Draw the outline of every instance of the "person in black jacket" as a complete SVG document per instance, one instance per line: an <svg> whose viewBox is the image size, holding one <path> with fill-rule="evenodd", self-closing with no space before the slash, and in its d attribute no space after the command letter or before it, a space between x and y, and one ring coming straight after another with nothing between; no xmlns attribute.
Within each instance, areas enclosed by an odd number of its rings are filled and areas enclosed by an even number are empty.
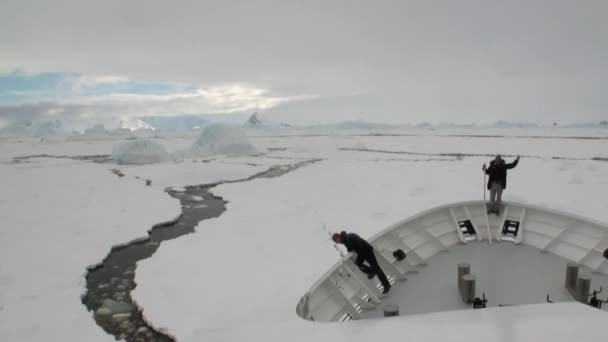
<svg viewBox="0 0 608 342"><path fill-rule="evenodd" d="M391 287L390 283L382 269L380 267L375 256L373 247L365 240L354 233L347 233L344 231L333 234L332 239L335 243L339 243L344 244L349 252L354 252L357 256L355 262L359 269L367 275L369 279L376 275L382 284L384 288L382 292L384 294L388 293ZM367 261L369 266L363 263Z"/></svg>
<svg viewBox="0 0 608 342"><path fill-rule="evenodd" d="M485 163L482 168L482 169L489 177L487 185L488 190L490 190L490 205L487 213L494 213L499 216L500 211L501 199L503 190L506 188L507 182L507 170L516 167L520 158L519 154L513 162L508 164L502 159L500 155L496 155L495 159L490 162L490 166L487 169Z"/></svg>

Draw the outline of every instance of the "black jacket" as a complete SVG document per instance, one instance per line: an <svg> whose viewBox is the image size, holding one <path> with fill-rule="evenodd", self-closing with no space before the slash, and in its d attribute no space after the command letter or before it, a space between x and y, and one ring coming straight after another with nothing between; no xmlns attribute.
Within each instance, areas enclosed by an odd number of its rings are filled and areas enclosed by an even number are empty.
<svg viewBox="0 0 608 342"><path fill-rule="evenodd" d="M369 253L373 253L373 246L371 245L365 240L354 233L347 233L343 230L340 234L342 243L346 246L348 252L354 252L360 255L365 255Z"/></svg>
<svg viewBox="0 0 608 342"><path fill-rule="evenodd" d="M508 165L503 159L498 163L494 160L490 161L490 166L486 169L485 173L489 175L489 179L487 185L489 191L492 183L497 183L501 184L503 189L505 189L507 184L507 170L516 167L518 163L517 159Z"/></svg>

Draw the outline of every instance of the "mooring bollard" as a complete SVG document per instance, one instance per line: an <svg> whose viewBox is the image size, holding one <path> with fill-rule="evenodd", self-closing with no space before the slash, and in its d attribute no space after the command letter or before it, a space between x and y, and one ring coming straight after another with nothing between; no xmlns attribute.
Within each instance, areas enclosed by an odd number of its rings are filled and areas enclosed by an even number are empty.
<svg viewBox="0 0 608 342"><path fill-rule="evenodd" d="M467 274L462 277L462 288L461 295L464 302L468 303L472 303L475 297L476 287L476 277L470 274Z"/></svg>
<svg viewBox="0 0 608 342"><path fill-rule="evenodd" d="M576 288L576 299L581 302L586 303L589 296L589 294L591 278L589 275L581 274L578 278L578 280Z"/></svg>
<svg viewBox="0 0 608 342"><path fill-rule="evenodd" d="M462 294L462 277L465 275L470 274L470 264L468 263L461 263L459 264L458 265L458 289Z"/></svg>
<svg viewBox="0 0 608 342"><path fill-rule="evenodd" d="M579 265L577 263L569 262L567 265L566 275L565 280L565 287L570 290L574 292L577 286L577 281L579 269Z"/></svg>
<svg viewBox="0 0 608 342"><path fill-rule="evenodd" d="M388 317L399 316L399 307L396 305L389 304L391 305L386 305L384 308L384 317Z"/></svg>

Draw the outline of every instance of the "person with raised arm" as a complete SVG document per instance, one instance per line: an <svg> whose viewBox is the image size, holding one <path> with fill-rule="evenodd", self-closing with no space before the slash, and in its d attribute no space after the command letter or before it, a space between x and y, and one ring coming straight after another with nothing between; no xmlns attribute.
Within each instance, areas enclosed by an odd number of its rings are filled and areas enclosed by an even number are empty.
<svg viewBox="0 0 608 342"><path fill-rule="evenodd" d="M490 192L490 204L488 210L488 214L493 213L500 216L500 209L502 194L507 184L507 170L515 168L518 164L520 157L518 154L517 158L511 163L506 163L506 161L501 158L501 155L496 155L494 159L489 163L489 167L486 168L486 164L483 165L482 169L489 177L487 185L487 188Z"/></svg>

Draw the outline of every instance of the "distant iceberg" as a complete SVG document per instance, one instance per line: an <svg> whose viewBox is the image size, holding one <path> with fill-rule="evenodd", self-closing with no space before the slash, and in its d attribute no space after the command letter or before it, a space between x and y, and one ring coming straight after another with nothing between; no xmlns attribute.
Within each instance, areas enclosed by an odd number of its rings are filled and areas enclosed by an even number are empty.
<svg viewBox="0 0 608 342"><path fill-rule="evenodd" d="M57 135L58 131L61 129L62 125L61 121L57 120L49 122L44 122L37 125L33 134L36 137L43 138Z"/></svg>
<svg viewBox="0 0 608 342"><path fill-rule="evenodd" d="M535 128L539 127L539 125L535 123L517 122L509 122L501 120L499 120L492 124L492 127L497 128Z"/></svg>
<svg viewBox="0 0 608 342"><path fill-rule="evenodd" d="M365 121L361 120L355 120L351 121L346 121L329 124L321 125L314 125L309 127L315 128L319 128L342 129L359 129L363 130L380 129L390 129L398 127L390 124L386 124L370 122Z"/></svg>
<svg viewBox="0 0 608 342"><path fill-rule="evenodd" d="M81 134L77 131L72 131L72 135L67 138L68 141L84 141L107 140L113 140L119 138L130 139L134 139L135 137L134 133L130 129L121 127L117 127L113 129L107 129L105 125L101 123L98 123L84 130L84 133Z"/></svg>
<svg viewBox="0 0 608 342"><path fill-rule="evenodd" d="M248 119L245 124L246 127L257 127L265 125L262 119L261 116L258 112L255 112L251 114L251 115Z"/></svg>
<svg viewBox="0 0 608 342"><path fill-rule="evenodd" d="M240 128L221 124L214 124L204 128L199 136L192 146L189 152L192 156L203 157L220 154L231 156L240 156L253 154L257 151L245 134Z"/></svg>
<svg viewBox="0 0 608 342"><path fill-rule="evenodd" d="M108 131L106 130L104 125L100 123L95 125L94 126L89 128L84 131L84 134L89 135L106 135Z"/></svg>
<svg viewBox="0 0 608 342"><path fill-rule="evenodd" d="M209 125L210 121L201 115L173 115L169 116L146 116L138 118L138 122L140 126L146 125L149 129L154 129L162 131L190 131L195 127L203 127ZM139 127L140 129L146 127Z"/></svg>
<svg viewBox="0 0 608 342"><path fill-rule="evenodd" d="M155 128L138 118L134 117L123 117L120 121L120 127L118 128L127 129L131 131L142 130L155 130Z"/></svg>
<svg viewBox="0 0 608 342"><path fill-rule="evenodd" d="M54 121L40 122L20 121L9 124L0 130L0 135L7 136L29 136L39 138L43 138L55 136L65 132L62 131L62 123L59 119Z"/></svg>
<svg viewBox="0 0 608 342"><path fill-rule="evenodd" d="M148 139L136 139L120 144L113 149L112 156L113 160L118 164L127 165L136 165L151 164L163 162L170 160L170 155L163 145Z"/></svg>

